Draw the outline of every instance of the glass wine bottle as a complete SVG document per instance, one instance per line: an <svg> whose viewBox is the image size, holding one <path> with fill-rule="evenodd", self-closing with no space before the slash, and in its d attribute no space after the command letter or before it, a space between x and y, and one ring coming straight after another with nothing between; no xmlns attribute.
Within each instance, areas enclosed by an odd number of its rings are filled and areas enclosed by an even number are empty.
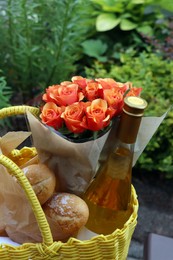
<svg viewBox="0 0 173 260"><path fill-rule="evenodd" d="M106 235L112 233L117 228L122 228L124 223L128 220L131 212L128 208L131 196L131 186L132 166L134 147L143 113L148 103L143 98L129 96L124 99L124 105L122 114L117 131L117 142L109 154L105 162L101 163L95 177L87 189L83 198L87 204L90 212L89 219L86 226L89 230L98 234L102 234Z"/></svg>

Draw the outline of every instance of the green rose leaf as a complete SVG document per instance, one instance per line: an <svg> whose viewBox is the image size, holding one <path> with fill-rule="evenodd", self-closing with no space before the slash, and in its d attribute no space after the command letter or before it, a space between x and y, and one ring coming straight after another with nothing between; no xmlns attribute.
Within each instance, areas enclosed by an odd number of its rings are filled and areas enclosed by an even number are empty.
<svg viewBox="0 0 173 260"><path fill-rule="evenodd" d="M102 14L101 14L97 17L96 22L96 27L97 31L107 31L112 29L117 26L120 22L120 19L118 18L113 14L104 13Z"/></svg>
<svg viewBox="0 0 173 260"><path fill-rule="evenodd" d="M132 30L133 29L137 27L138 25L134 23L127 19L122 19L120 25L120 29L124 31Z"/></svg>

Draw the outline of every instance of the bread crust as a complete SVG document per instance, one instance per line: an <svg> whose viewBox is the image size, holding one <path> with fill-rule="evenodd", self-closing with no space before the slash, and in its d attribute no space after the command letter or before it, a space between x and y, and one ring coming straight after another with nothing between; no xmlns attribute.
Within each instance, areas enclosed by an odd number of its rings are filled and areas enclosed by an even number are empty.
<svg viewBox="0 0 173 260"><path fill-rule="evenodd" d="M38 163L40 164L33 164L26 167L22 169L25 175L29 181L41 205L42 205L51 197L55 190L56 182L55 174L44 164Z"/></svg>
<svg viewBox="0 0 173 260"><path fill-rule="evenodd" d="M47 217L53 221L55 225L54 228L58 230L62 233L58 235L63 235L67 238L71 236L75 236L81 227L83 227L86 223L88 219L89 215L89 210L87 205L84 200L83 200L79 197L73 194L66 193L62 193L58 192L60 193L56 193L43 205L43 209Z"/></svg>

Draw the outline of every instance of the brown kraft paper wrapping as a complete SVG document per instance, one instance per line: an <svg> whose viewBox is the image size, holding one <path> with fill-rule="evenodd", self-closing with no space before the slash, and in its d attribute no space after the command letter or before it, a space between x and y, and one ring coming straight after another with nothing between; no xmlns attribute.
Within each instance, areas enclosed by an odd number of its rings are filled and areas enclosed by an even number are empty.
<svg viewBox="0 0 173 260"><path fill-rule="evenodd" d="M73 143L63 138L43 125L35 116L28 112L27 114L30 128L32 132L33 141L36 148L37 149L40 162L47 164L50 169L56 174L57 178L60 183L61 191L64 191L78 195L82 194L90 182L94 175L95 171L101 151L109 133L109 132L103 136L95 140L82 143Z"/></svg>

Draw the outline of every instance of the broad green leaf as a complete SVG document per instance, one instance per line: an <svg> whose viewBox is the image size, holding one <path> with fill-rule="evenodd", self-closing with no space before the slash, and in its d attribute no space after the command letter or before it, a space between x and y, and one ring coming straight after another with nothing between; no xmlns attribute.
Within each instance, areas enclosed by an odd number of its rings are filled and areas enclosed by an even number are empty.
<svg viewBox="0 0 173 260"><path fill-rule="evenodd" d="M120 22L120 19L118 18L113 14L104 13L102 14L101 14L97 17L96 22L96 27L97 31L107 31L112 29L117 26Z"/></svg>
<svg viewBox="0 0 173 260"><path fill-rule="evenodd" d="M125 13L121 15L121 20L129 18L132 18L133 16L133 14L128 12L125 12Z"/></svg>
<svg viewBox="0 0 173 260"><path fill-rule="evenodd" d="M130 30L135 29L138 25L134 23L127 19L122 19L120 23L120 29L124 31L126 31Z"/></svg>
<svg viewBox="0 0 173 260"><path fill-rule="evenodd" d="M171 12L173 12L173 1L171 0L157 0L155 4L158 5L160 5L162 8Z"/></svg>
<svg viewBox="0 0 173 260"><path fill-rule="evenodd" d="M106 43L104 43L100 40L87 40L82 43L83 50L85 54L91 57L95 57L97 58L104 54L104 53L107 49L107 47L108 47Z"/></svg>
<svg viewBox="0 0 173 260"><path fill-rule="evenodd" d="M98 56L97 58L99 61L105 63L103 62L107 62L108 59L107 56Z"/></svg>
<svg viewBox="0 0 173 260"><path fill-rule="evenodd" d="M138 32L148 36L153 36L154 32L153 33L153 28L152 27L148 25L143 25L145 26L141 26L137 28L137 30Z"/></svg>
<svg viewBox="0 0 173 260"><path fill-rule="evenodd" d="M115 12L122 13L123 11L124 6L124 2L123 1L111 0L92 0L92 2L93 2L100 5L103 11L110 12Z"/></svg>
<svg viewBox="0 0 173 260"><path fill-rule="evenodd" d="M147 1L143 0L131 0L131 3L134 4L143 4Z"/></svg>

